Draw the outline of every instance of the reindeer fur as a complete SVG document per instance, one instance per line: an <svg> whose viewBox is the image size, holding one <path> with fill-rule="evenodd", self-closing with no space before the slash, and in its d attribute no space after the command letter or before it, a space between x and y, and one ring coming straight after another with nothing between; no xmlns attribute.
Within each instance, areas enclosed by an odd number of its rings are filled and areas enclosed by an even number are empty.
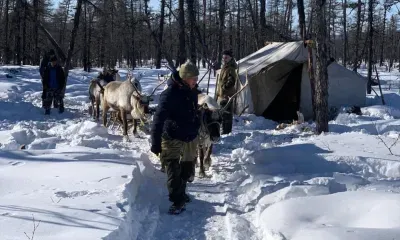
<svg viewBox="0 0 400 240"><path fill-rule="evenodd" d="M89 86L89 98L91 102L91 104L92 112L89 111L92 116L93 114L93 119L99 120L100 111L100 107L102 96L104 90L104 86L107 85L107 82L103 80L99 79L92 79Z"/></svg>
<svg viewBox="0 0 400 240"><path fill-rule="evenodd" d="M110 108L118 111L119 117L122 121L123 127L123 135L127 136L128 125L127 124L127 114L132 112L137 105L132 106L132 98L140 98L140 91L138 94L137 90L141 89L140 83L136 78L132 77L123 82L119 81L115 81L111 82L105 86L104 90L104 94L102 103L103 113L103 125L107 127L107 113ZM136 134L137 132L137 121L138 120L134 119L134 126L133 133Z"/></svg>

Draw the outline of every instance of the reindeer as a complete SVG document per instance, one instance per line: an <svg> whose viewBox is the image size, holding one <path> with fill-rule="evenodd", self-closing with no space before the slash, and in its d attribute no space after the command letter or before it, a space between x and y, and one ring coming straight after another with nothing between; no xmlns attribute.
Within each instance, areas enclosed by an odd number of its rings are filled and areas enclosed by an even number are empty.
<svg viewBox="0 0 400 240"><path fill-rule="evenodd" d="M222 113L226 110L233 100L248 84L246 83L242 88L231 97L229 99L226 105L221 109L219 105L215 99L204 93L200 93L198 96L198 101L200 116L200 123L201 123L199 131L198 152L200 164L200 172L199 170L200 177L206 177L205 170L208 170L211 165L211 155L214 144L219 141L220 137L220 126L222 122Z"/></svg>
<svg viewBox="0 0 400 240"><path fill-rule="evenodd" d="M89 108L89 113L92 117L93 114L93 119L99 120L100 110L100 106L102 95L104 91L104 86L108 84L105 80L96 78L91 80L89 87L89 98L91 102L91 106Z"/></svg>
<svg viewBox="0 0 400 240"><path fill-rule="evenodd" d="M137 133L137 124L139 120L143 123L146 122L146 115L150 113L149 109L149 105L151 101L153 101L152 97L158 87L162 85L162 83L157 86L149 96L142 94L141 91L142 90L141 85L138 79L134 77L129 76L127 80L123 82L114 81L106 85L104 89L104 93L102 105L103 109L103 125L107 127L107 111L111 108L117 111L117 119L122 123L123 129L123 136L127 138L127 133L128 127L127 120L127 116L129 112L133 119L134 128L133 133L135 136Z"/></svg>

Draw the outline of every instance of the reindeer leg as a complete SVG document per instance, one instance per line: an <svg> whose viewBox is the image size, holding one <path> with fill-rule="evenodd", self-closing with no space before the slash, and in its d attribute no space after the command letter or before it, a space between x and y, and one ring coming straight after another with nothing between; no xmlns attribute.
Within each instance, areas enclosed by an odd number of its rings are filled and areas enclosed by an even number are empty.
<svg viewBox="0 0 400 240"><path fill-rule="evenodd" d="M129 138L127 132L127 118L126 113L124 109L120 109L120 117L122 118L123 132L123 136L128 142L129 140Z"/></svg>
<svg viewBox="0 0 400 240"><path fill-rule="evenodd" d="M207 148L206 156L205 161L205 163L204 163L206 171L209 170L209 169L211 165L211 155L213 147L213 144L212 144L208 147Z"/></svg>
<svg viewBox="0 0 400 240"><path fill-rule="evenodd" d="M138 120L137 119L133 119L133 134L136 135L137 133L137 128Z"/></svg>
<svg viewBox="0 0 400 240"><path fill-rule="evenodd" d="M199 154L200 166L199 177L203 177L202 178L206 176L204 168L204 148L205 147L201 146L199 148Z"/></svg>
<svg viewBox="0 0 400 240"><path fill-rule="evenodd" d="M95 117L96 121L99 121L100 113L100 103L99 99L96 99L96 112Z"/></svg>
<svg viewBox="0 0 400 240"><path fill-rule="evenodd" d="M102 111L103 123L104 127L107 127L107 113L109 109L109 107L107 103L105 102L107 101L103 101L102 107L103 113Z"/></svg>

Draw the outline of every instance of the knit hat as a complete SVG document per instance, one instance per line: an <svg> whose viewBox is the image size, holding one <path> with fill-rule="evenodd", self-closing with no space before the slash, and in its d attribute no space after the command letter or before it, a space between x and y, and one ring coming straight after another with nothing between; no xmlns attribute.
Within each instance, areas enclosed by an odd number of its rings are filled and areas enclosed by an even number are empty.
<svg viewBox="0 0 400 240"><path fill-rule="evenodd" d="M196 77L199 75L199 71L196 65L190 61L185 62L187 63L182 64L179 70L179 77L182 79L187 79L191 78Z"/></svg>

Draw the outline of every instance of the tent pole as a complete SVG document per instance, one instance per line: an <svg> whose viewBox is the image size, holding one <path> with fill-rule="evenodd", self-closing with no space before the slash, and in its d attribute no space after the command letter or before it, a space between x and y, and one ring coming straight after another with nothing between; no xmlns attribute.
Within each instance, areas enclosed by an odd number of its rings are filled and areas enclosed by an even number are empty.
<svg viewBox="0 0 400 240"><path fill-rule="evenodd" d="M315 120L315 80L314 74L313 63L312 47L314 44L315 43L311 40L306 40L305 43L307 44L308 54L308 72L310 81L311 89L312 104L313 110L313 120Z"/></svg>

